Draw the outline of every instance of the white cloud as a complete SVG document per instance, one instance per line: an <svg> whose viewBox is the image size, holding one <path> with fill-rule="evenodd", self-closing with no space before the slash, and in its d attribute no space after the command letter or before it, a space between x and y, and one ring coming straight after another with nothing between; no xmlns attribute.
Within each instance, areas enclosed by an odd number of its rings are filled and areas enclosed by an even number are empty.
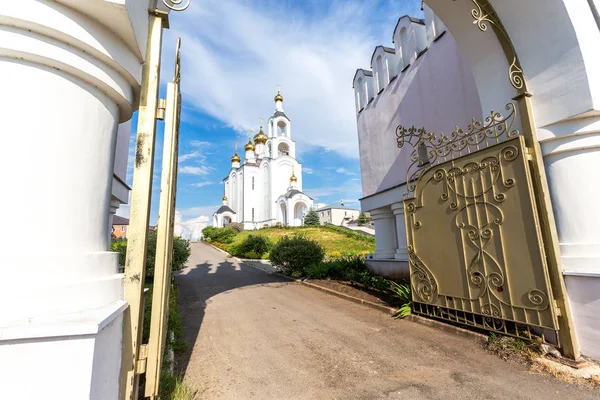
<svg viewBox="0 0 600 400"><path fill-rule="evenodd" d="M191 159L196 159L204 156L202 154L200 151L194 151L192 152L186 153L178 156L178 160L180 164L181 163Z"/></svg>
<svg viewBox="0 0 600 400"><path fill-rule="evenodd" d="M203 182L194 183L190 184L190 186L198 188L204 187L205 186L214 184L214 182L207 181L203 181Z"/></svg>
<svg viewBox="0 0 600 400"><path fill-rule="evenodd" d="M335 1L319 10L318 18L288 6L273 2L259 3L228 0L220 1L194 1L188 11L172 16L171 30L166 33L165 67L172 65L172 51L168 47L174 45L176 36L182 36L182 91L187 102L241 132L249 128L256 130L259 116L268 117L274 110L273 97L276 93L276 84L281 84L285 111L293 122L292 137L303 145L323 147L348 157L357 158L358 152L352 79L357 68L368 68L373 49L378 43L373 36L373 29L384 32L380 37L390 38L396 20L401 14L403 6L397 10L399 14L383 13L369 2ZM390 45L387 38L383 44Z"/></svg>
<svg viewBox="0 0 600 400"><path fill-rule="evenodd" d="M320 199L324 197L333 196L347 196L353 197L362 194L362 187L359 183L348 181L343 184L339 185L330 185L325 187L313 188L304 188L304 192L316 200Z"/></svg>
<svg viewBox="0 0 600 400"><path fill-rule="evenodd" d="M356 173L350 171L345 168L338 168L337 167L336 172L340 174L352 175L356 175Z"/></svg>
<svg viewBox="0 0 600 400"><path fill-rule="evenodd" d="M312 168L308 167L303 167L302 169L303 173L309 174L313 174L313 172L314 172Z"/></svg>
<svg viewBox="0 0 600 400"><path fill-rule="evenodd" d="M179 173L184 174L188 174L201 176L205 176L210 174L214 169L214 168L206 166L180 166L179 169Z"/></svg>
<svg viewBox="0 0 600 400"><path fill-rule="evenodd" d="M200 239L202 229L210 224L210 217L203 215L190 219L184 221L181 211L176 210L175 217L175 222L174 231L175 235L181 236L185 239L196 241Z"/></svg>

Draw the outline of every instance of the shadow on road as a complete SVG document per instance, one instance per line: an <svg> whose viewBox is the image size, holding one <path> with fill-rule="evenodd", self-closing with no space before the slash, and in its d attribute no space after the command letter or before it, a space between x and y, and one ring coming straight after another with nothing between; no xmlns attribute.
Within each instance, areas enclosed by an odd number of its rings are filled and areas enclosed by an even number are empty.
<svg viewBox="0 0 600 400"><path fill-rule="evenodd" d="M192 250L192 261L213 256L212 259L193 266L189 266L176 275L179 291L179 298L178 302L182 313L184 326L184 339L187 345L186 354L176 357L176 369L182 373L186 371L194 346L202 325L206 308L212 297L225 292L248 286L275 283L290 283L284 279L236 262L206 245L200 245Z"/></svg>

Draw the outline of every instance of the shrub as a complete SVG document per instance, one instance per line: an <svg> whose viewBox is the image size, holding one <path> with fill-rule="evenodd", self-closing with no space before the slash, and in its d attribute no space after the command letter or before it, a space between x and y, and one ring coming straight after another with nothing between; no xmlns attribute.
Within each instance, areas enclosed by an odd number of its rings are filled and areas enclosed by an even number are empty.
<svg viewBox="0 0 600 400"><path fill-rule="evenodd" d="M270 254L270 258L273 263L281 268L284 273L297 277L302 276L306 268L314 264L318 264L322 262L324 258L324 253L323 249L316 241L306 238L306 236L298 234L292 237L285 236L275 245Z"/></svg>
<svg viewBox="0 0 600 400"><path fill-rule="evenodd" d="M115 239L111 239L110 250L110 251L119 253L118 260L119 266L124 266L125 264L126 259L127 239L125 238L113 238Z"/></svg>
<svg viewBox="0 0 600 400"><path fill-rule="evenodd" d="M234 223L229 224L229 228L230 227L235 231L238 233L243 232L244 230L244 228L243 224L236 222L232 222Z"/></svg>
<svg viewBox="0 0 600 400"><path fill-rule="evenodd" d="M225 243L227 244L232 242L237 233L233 228L228 226L223 228L207 227L202 230L202 233L205 240L213 241L218 242Z"/></svg>
<svg viewBox="0 0 600 400"><path fill-rule="evenodd" d="M272 245L270 241L266 236L260 235L254 235L250 234L252 235L247 236L243 241L236 246L235 253L231 254L242 256L249 258L261 258L263 254L267 253L271 249ZM246 254L251 252L257 255L254 257L248 257Z"/></svg>
<svg viewBox="0 0 600 400"><path fill-rule="evenodd" d="M363 226L369 223L369 219L365 214L364 212L361 212L359 215L357 222L358 227L359 226Z"/></svg>
<svg viewBox="0 0 600 400"><path fill-rule="evenodd" d="M304 225L307 226L319 226L320 224L320 219L318 215L315 210L311 209L306 215L304 219Z"/></svg>
<svg viewBox="0 0 600 400"><path fill-rule="evenodd" d="M342 254L339 252L338 251L334 251L329 254L329 258L334 259L338 259L342 257Z"/></svg>
<svg viewBox="0 0 600 400"><path fill-rule="evenodd" d="M257 253L253 251L251 251L244 254L244 257L248 259L258 259L262 258L262 255L260 255Z"/></svg>

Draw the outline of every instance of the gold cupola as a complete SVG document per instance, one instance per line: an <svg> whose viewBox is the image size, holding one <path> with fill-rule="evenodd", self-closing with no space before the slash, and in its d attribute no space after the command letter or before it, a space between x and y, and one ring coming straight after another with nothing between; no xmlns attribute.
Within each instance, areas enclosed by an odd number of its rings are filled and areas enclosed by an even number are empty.
<svg viewBox="0 0 600 400"><path fill-rule="evenodd" d="M268 136L263 132L262 121L262 117L261 119L260 129L259 131L254 137L254 144L256 145L263 144L263 145L267 142L268 138Z"/></svg>
<svg viewBox="0 0 600 400"><path fill-rule="evenodd" d="M295 174L293 169L292 174L290 178L290 182L297 182L297 176L296 178Z"/></svg>
<svg viewBox="0 0 600 400"><path fill-rule="evenodd" d="M244 146L244 150L247 151L254 151L255 149L254 143L253 145L251 138L250 140L250 137L248 143Z"/></svg>
<svg viewBox="0 0 600 400"><path fill-rule="evenodd" d="M274 100L275 102L279 101L283 102L283 97L280 93L280 85L277 85L278 91L277 95L274 98Z"/></svg>
<svg viewBox="0 0 600 400"><path fill-rule="evenodd" d="M225 194L222 199L222 201L225 201L223 202L227 201L227 197Z"/></svg>
<svg viewBox="0 0 600 400"><path fill-rule="evenodd" d="M241 157L238 155L237 150L231 158L231 161L232 163L237 162L241 162Z"/></svg>

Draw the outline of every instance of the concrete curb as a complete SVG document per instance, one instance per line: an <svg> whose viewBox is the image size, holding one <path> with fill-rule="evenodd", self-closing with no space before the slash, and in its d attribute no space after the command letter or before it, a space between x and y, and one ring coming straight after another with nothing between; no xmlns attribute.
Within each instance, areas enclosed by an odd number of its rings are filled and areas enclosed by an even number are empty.
<svg viewBox="0 0 600 400"><path fill-rule="evenodd" d="M391 307L375 303L370 301L357 298L353 296L336 291L335 290L318 285L306 280L300 282L307 286L320 291L348 300L355 303L360 304L373 309L392 315L396 312L396 309Z"/></svg>

